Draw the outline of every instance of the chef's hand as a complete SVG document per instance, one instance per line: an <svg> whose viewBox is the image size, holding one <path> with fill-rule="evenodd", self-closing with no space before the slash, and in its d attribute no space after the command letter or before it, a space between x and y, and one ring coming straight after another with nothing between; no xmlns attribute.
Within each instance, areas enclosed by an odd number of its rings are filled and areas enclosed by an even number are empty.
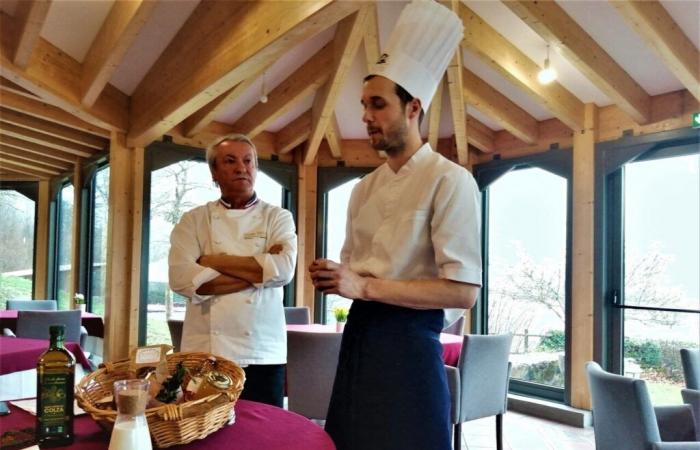
<svg viewBox="0 0 700 450"><path fill-rule="evenodd" d="M275 244L269 249L268 253L271 254L278 254L282 252L283 248L284 248L282 244Z"/></svg>
<svg viewBox="0 0 700 450"><path fill-rule="evenodd" d="M366 298L366 291L368 279L359 275L350 269L345 265L326 259L316 259L309 267L309 273L315 288L327 294L335 294L352 299L361 299Z"/></svg>

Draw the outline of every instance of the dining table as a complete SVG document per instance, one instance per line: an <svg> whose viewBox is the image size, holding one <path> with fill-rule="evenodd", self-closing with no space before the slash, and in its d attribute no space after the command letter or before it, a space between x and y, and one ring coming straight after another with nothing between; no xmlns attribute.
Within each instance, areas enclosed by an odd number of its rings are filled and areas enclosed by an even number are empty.
<svg viewBox="0 0 700 450"><path fill-rule="evenodd" d="M321 427L310 420L295 413L273 406L245 400L237 400L235 407L235 423L225 426L202 439L168 448L188 450L223 449L229 448L239 450L334 450L335 446L328 434ZM88 415L82 415L74 418L74 443L69 446L55 448L77 450L108 450L110 434L104 430ZM10 432L19 437L23 433L32 435L36 417L10 403L10 414L0 417L0 430L2 434L1 448Z"/></svg>
<svg viewBox="0 0 700 450"><path fill-rule="evenodd" d="M102 317L96 314L83 311L81 315L81 323L86 328L88 335L103 338L104 336L104 322ZM8 328L14 332L16 331L17 319L18 310L0 310L0 329Z"/></svg>
<svg viewBox="0 0 700 450"><path fill-rule="evenodd" d="M461 351L463 340L463 336L460 336L447 333L441 333L439 339L442 345L443 353L443 360L446 365L456 367L458 363ZM335 325L317 324L290 324L286 326L287 331L316 332L337 332Z"/></svg>
<svg viewBox="0 0 700 450"><path fill-rule="evenodd" d="M49 346L49 340L0 336L0 375L4 375L27 370L35 369L38 360L41 355ZM81 364L86 370L90 370L90 363L77 342L65 342L65 347L76 357L76 362Z"/></svg>

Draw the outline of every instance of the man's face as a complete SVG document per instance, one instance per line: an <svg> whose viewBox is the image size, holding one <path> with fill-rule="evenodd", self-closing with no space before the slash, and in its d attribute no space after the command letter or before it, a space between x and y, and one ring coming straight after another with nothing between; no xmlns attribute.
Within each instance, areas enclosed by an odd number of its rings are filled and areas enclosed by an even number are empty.
<svg viewBox="0 0 700 450"><path fill-rule="evenodd" d="M396 93L394 82L381 76L375 76L364 83L361 102L364 109L363 120L366 124L371 145L376 150L382 150L390 154L403 150L406 140L408 125L405 109L401 104L400 99Z"/></svg>
<svg viewBox="0 0 700 450"><path fill-rule="evenodd" d="M249 145L243 142L233 141L225 141L216 146L216 164L212 174L213 178L219 185L223 197L247 195L252 196L257 173L254 151Z"/></svg>

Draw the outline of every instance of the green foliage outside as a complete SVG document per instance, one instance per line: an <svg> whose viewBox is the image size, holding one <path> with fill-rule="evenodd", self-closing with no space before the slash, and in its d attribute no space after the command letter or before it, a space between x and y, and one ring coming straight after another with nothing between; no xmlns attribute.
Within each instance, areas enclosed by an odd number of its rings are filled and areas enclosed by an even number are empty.
<svg viewBox="0 0 700 450"><path fill-rule="evenodd" d="M32 281L24 278L11 276L4 276L0 274L0 308L5 309L7 300L12 299L31 299L32 295Z"/></svg>
<svg viewBox="0 0 700 450"><path fill-rule="evenodd" d="M558 330L549 330L541 340L537 348L538 351L551 352L563 352L565 349L565 335L564 331Z"/></svg>

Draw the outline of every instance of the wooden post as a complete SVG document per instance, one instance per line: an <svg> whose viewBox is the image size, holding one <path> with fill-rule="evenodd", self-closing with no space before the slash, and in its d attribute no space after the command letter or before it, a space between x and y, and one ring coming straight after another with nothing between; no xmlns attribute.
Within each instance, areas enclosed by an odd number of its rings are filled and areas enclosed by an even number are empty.
<svg viewBox="0 0 700 450"><path fill-rule="evenodd" d="M72 227L71 264L71 269L68 288L69 302L70 308L74 308L74 294L79 292L80 255L81 218L82 198L82 188L83 182L81 158L76 158L73 176L74 196L72 218Z"/></svg>
<svg viewBox="0 0 700 450"><path fill-rule="evenodd" d="M574 133L573 154L573 185L572 252L571 345L571 406L586 409L591 409L590 396L585 371L585 362L593 360L594 330L594 287L593 283L594 263L594 159L595 144L598 126L598 116L597 107L593 104L586 104L584 110L584 129Z"/></svg>
<svg viewBox="0 0 700 450"><path fill-rule="evenodd" d="M33 278L35 299L47 299L48 291L47 281L48 279L48 248L49 226L50 196L50 180L42 180L38 182L39 188L37 207L36 229L35 231L36 237L34 261L34 274Z"/></svg>
<svg viewBox="0 0 700 450"><path fill-rule="evenodd" d="M137 345L138 339L139 286L140 281L141 213L143 169L143 148L127 148L125 135L113 131L110 146L110 167L107 258L105 304L105 326L104 357L105 361L112 361L128 357L130 349Z"/></svg>
<svg viewBox="0 0 700 450"><path fill-rule="evenodd" d="M300 151L296 151L295 158L298 170L298 187L299 191L297 227L298 243L298 252L296 276L296 296L295 305L300 306L306 306L310 308L312 320L314 316L314 288L308 273L308 267L316 256L316 227L317 205L317 158L309 165L305 165L303 156Z"/></svg>

